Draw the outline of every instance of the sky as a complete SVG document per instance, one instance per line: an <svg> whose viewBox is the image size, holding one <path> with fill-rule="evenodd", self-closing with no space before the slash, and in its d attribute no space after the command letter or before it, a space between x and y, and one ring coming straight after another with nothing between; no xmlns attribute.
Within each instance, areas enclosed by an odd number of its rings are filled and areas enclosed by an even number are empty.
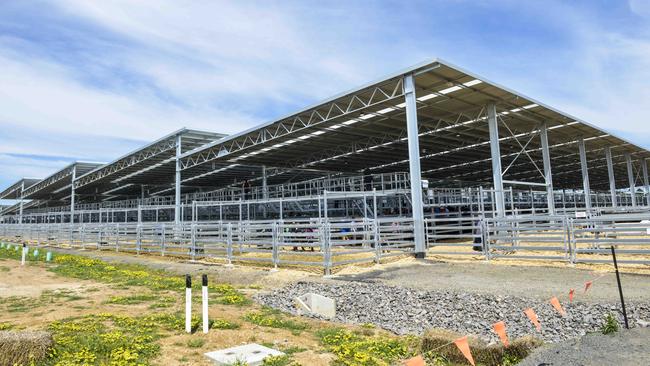
<svg viewBox="0 0 650 366"><path fill-rule="evenodd" d="M354 87L436 56L631 140L640 146L650 147L650 0L567 0L325 1L272 1L130 0L0 0L0 191L22 177L44 178L75 160L107 162L153 140L184 127L231 134L277 118Z"/></svg>

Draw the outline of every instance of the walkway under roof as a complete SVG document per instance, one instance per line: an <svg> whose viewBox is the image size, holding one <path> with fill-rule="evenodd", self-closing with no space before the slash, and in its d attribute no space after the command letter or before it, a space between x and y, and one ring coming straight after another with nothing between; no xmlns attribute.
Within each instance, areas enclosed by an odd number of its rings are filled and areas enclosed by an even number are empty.
<svg viewBox="0 0 650 366"><path fill-rule="evenodd" d="M584 139L592 189L605 190L609 187L604 148L611 147L618 188L628 187L625 154L630 154L635 165L635 176L641 186L640 162L650 157L650 152L579 119L441 60L437 59L404 70L377 81L331 98L293 114L185 152L180 159L184 184L203 183L201 177L208 177L211 184L230 184L251 174L251 170L262 166L287 169L307 169L313 172L330 172L334 171L371 173L409 171L403 76L413 74L415 82L422 176L434 182L457 183L492 186L489 134L486 113L486 104L496 103L504 179L514 181L543 182L541 144L538 129L546 122L555 188L582 188L581 166L578 151L578 139Z"/></svg>
<svg viewBox="0 0 650 366"><path fill-rule="evenodd" d="M165 136L143 147L129 153L107 164L97 167L82 175L77 175L75 182L75 190L82 201L95 201L105 199L118 199L126 197L136 197L140 195L143 187L149 192L153 192L173 186L174 182L177 144L180 140L180 153L186 152L213 141L223 138L224 134L193 130L184 128Z"/></svg>

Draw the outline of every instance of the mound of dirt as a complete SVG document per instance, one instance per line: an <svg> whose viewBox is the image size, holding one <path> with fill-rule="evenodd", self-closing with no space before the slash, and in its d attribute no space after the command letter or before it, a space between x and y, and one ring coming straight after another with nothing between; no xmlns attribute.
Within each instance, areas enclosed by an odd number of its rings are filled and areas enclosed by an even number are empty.
<svg viewBox="0 0 650 366"><path fill-rule="evenodd" d="M519 364L520 366L561 365L591 366L602 365L632 366L647 365L650 358L650 328L635 328L628 330L622 330L614 334L606 335L599 333L592 333L580 338L546 347L539 348Z"/></svg>

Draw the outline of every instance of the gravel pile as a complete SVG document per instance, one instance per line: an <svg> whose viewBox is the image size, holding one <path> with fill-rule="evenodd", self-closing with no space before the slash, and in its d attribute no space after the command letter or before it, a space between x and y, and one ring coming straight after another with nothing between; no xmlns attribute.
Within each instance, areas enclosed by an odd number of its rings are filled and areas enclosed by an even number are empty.
<svg viewBox="0 0 650 366"><path fill-rule="evenodd" d="M508 333L511 338L527 335L534 335L548 342L556 342L582 336L589 332L598 331L607 313L618 314L619 303L588 304L579 302L569 303L560 299L567 313L566 317L561 317L548 302L539 299L469 293L458 293L450 291L421 291L400 287L389 286L377 283L339 282L320 283L316 282L298 282L270 293L256 295L256 302L284 311L296 314L293 298L309 292L313 292L335 299L337 315L334 321L359 324L371 323L398 334L422 334L426 329L437 328L478 336L489 342L495 342L499 339L492 331L492 324L500 320L505 320ZM650 320L650 304L646 303L640 304L626 304L630 322L633 327L637 320ZM542 325L542 331L538 332L522 311L532 306L539 318ZM623 325L622 316L618 317Z"/></svg>

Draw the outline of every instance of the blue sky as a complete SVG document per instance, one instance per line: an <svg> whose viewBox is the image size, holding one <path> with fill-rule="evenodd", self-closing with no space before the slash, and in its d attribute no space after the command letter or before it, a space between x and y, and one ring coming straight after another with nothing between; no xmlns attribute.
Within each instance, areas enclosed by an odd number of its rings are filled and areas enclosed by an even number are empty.
<svg viewBox="0 0 650 366"><path fill-rule="evenodd" d="M459 0L437 1L258 1L169 1L1 0L0 9L0 187L4 188L21 177L44 177L75 160L109 161L149 141L182 127L234 133L288 113L329 96L424 60L437 56L623 136L640 145L650 148L650 0L537 1Z"/></svg>

